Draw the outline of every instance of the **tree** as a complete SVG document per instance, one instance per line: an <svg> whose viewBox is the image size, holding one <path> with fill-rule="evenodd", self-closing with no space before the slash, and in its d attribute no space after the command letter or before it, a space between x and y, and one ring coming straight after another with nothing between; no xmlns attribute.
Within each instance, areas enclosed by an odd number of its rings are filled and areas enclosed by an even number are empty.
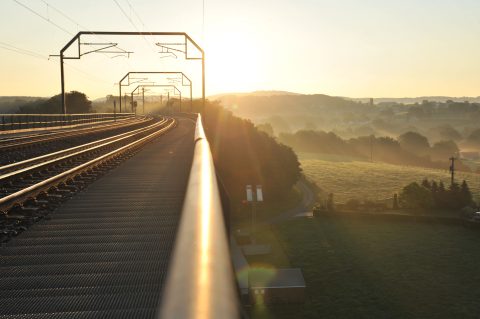
<svg viewBox="0 0 480 319"><path fill-rule="evenodd" d="M350 199L345 203L345 207L348 209L352 210L356 210L358 209L360 205L360 201L357 199Z"/></svg>
<svg viewBox="0 0 480 319"><path fill-rule="evenodd" d="M467 138L467 143L472 146L480 146L480 129L477 129L470 133L470 134Z"/></svg>
<svg viewBox="0 0 480 319"><path fill-rule="evenodd" d="M234 203L244 198L245 184L262 185L265 194L268 194L269 198L283 198L288 195L294 184L298 181L301 171L297 156L291 148L279 143L275 139L256 128L253 123L235 116L229 111L223 108L219 103L208 101L202 114L202 119L205 129L205 133L209 141L216 168L226 187ZM195 109L202 107L199 101L194 105Z"/></svg>
<svg viewBox="0 0 480 319"><path fill-rule="evenodd" d="M334 206L334 197L333 193L331 193L328 195L327 204L327 210L330 211L334 211L335 207Z"/></svg>
<svg viewBox="0 0 480 319"><path fill-rule="evenodd" d="M437 131L441 139L446 140L458 141L462 139L462 136L458 130L447 124L444 125L438 126L438 127L434 129Z"/></svg>
<svg viewBox="0 0 480 319"><path fill-rule="evenodd" d="M451 157L456 155L459 151L459 149L457 145L454 141L450 140L448 141L441 141L437 142L432 146L431 151L431 155L433 159L442 160L446 160Z"/></svg>
<svg viewBox="0 0 480 319"><path fill-rule="evenodd" d="M393 199L393 206L392 206L394 210L397 210L399 207L398 201L398 197L397 193L395 193Z"/></svg>
<svg viewBox="0 0 480 319"><path fill-rule="evenodd" d="M454 209L457 208L459 200L460 186L456 183L451 183L444 195L442 200L443 202L442 208Z"/></svg>
<svg viewBox="0 0 480 319"><path fill-rule="evenodd" d="M79 113L88 113L92 112L92 103L87 97L84 93L73 91L71 92L67 93L66 96L67 112L72 114Z"/></svg>
<svg viewBox="0 0 480 319"><path fill-rule="evenodd" d="M398 139L401 147L407 151L417 155L424 155L428 153L430 146L427 138L419 133L409 131L399 136Z"/></svg>
<svg viewBox="0 0 480 319"><path fill-rule="evenodd" d="M40 103L31 103L20 107L18 113L29 114L55 114L62 113L61 96L60 94L54 96L47 100ZM77 91L72 91L66 94L67 113L71 114L88 113L92 113L92 103L85 94Z"/></svg>
<svg viewBox="0 0 480 319"><path fill-rule="evenodd" d="M421 184L422 186L428 189L431 189L431 185L427 178L423 179L423 180Z"/></svg>
<svg viewBox="0 0 480 319"><path fill-rule="evenodd" d="M444 193L446 189L445 188L444 183L441 181L440 180L438 187L438 191L440 194Z"/></svg>
<svg viewBox="0 0 480 319"><path fill-rule="evenodd" d="M403 188L401 194L400 192L399 200L402 207L412 209L427 209L433 207L433 199L431 191L423 186L419 185L417 182L413 182Z"/></svg>
<svg viewBox="0 0 480 319"><path fill-rule="evenodd" d="M264 124L260 124L256 125L257 129L260 131L264 132L270 136L274 137L274 130L271 124L269 123L262 123Z"/></svg>
<svg viewBox="0 0 480 319"><path fill-rule="evenodd" d="M473 200L471 192L466 181L464 179L463 181L460 188L460 192L461 206L464 207L469 206L473 204Z"/></svg>

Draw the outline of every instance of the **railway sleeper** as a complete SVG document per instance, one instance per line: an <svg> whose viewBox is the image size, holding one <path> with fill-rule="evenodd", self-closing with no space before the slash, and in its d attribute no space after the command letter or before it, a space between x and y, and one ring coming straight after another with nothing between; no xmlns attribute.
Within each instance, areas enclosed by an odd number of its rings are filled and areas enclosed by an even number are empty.
<svg viewBox="0 0 480 319"><path fill-rule="evenodd" d="M6 212L0 213L0 243L6 242L12 237L26 230L29 226L43 218L50 219L49 213L55 210L63 202L70 198L110 170L117 166L124 161L132 157L141 150L141 145L138 145L112 157L90 168L88 168L71 178L36 195L35 198L29 198L21 203L15 205ZM75 166L82 162L88 161L92 154L87 155L67 162L61 163L27 175L29 182L43 180L47 177L55 175L61 171L65 171L65 167ZM11 191L11 187L20 186L17 182L10 182L0 188L0 191ZM27 180L21 180L23 183Z"/></svg>
<svg viewBox="0 0 480 319"><path fill-rule="evenodd" d="M74 185L72 184L62 183L57 186L57 187L59 190L66 191L73 193L78 191L80 189Z"/></svg>

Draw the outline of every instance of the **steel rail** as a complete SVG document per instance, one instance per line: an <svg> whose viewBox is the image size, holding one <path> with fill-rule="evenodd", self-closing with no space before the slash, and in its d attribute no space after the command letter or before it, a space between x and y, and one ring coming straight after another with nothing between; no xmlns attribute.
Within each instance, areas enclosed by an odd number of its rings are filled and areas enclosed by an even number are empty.
<svg viewBox="0 0 480 319"><path fill-rule="evenodd" d="M62 128L56 127L48 127L41 131L33 131L36 133L28 134L23 134L19 136L13 137L8 136L3 138L0 134L0 143L19 140L34 137L42 136L46 136L59 133L71 131L72 128L60 127ZM83 128L77 128L80 130L90 129L93 127L102 127L115 126L115 125L119 126L124 124L126 124L122 122L133 120L144 120L144 117L128 117L124 118L121 118L114 121L95 122L91 123L85 123ZM49 131L50 128L54 131Z"/></svg>
<svg viewBox="0 0 480 319"><path fill-rule="evenodd" d="M41 143L63 138L78 136L83 134L96 133L112 129L126 127L132 125L139 124L137 123L122 123L120 124L111 124L99 126L96 128L89 127L78 129L74 131L68 130L63 130L59 132L54 132L47 134L36 135L39 137L36 139L31 137L31 136L23 138L23 137L15 139L13 143L5 143L10 140L0 140L0 150L23 147L37 143ZM27 141L19 143L15 141L19 139L24 140L26 139Z"/></svg>
<svg viewBox="0 0 480 319"><path fill-rule="evenodd" d="M172 119L170 123L165 127L146 136L98 157L47 179L25 188L7 196L0 198L0 209L8 208L20 203L29 198L32 198L54 186L73 178L88 170L98 166L128 150L141 145L158 136L163 134L175 126L176 122Z"/></svg>
<svg viewBox="0 0 480 319"><path fill-rule="evenodd" d="M0 166L0 175L0 180L6 177L4 172L8 170L18 170L22 167L29 164L32 166L35 165L31 163L42 163L48 160L61 157L61 156L77 150L86 149L86 148L112 140L144 130L159 124L164 124L166 121L166 119L162 119L161 121L153 124L144 128L141 128L130 131L87 143L76 146L58 151L39 156L32 158L27 159L22 161Z"/></svg>
<svg viewBox="0 0 480 319"><path fill-rule="evenodd" d="M37 161L37 163L21 169L0 175L0 183L4 180L9 179L16 176L25 174L38 169L42 168L85 154L105 147L145 132L163 125L166 121L161 121L146 127L138 129L134 131L124 133L98 141L85 144L69 149L45 155L25 161L7 165L8 166L19 166L25 162L33 162ZM86 148L58 157L54 157L53 159L45 160L45 158L51 157L56 153L69 153L65 151L76 150L74 149ZM6 167L4 166L0 167L0 171Z"/></svg>
<svg viewBox="0 0 480 319"><path fill-rule="evenodd" d="M26 139L38 137L43 137L66 132L72 131L72 128L67 128L63 127L60 129L54 127L50 127L42 131L36 131L36 133L30 134L23 134L19 136L11 137L10 136L4 137L0 137L0 144L7 142L13 142ZM118 126L120 127L129 123L125 123L126 121L137 120L145 120L145 118L138 118L131 117L127 118L117 119L117 121L113 123L109 121L107 122L98 122L85 124L86 127L76 129L77 131L81 130L85 130L94 128L111 127ZM48 131L48 129L52 129L55 131Z"/></svg>
<svg viewBox="0 0 480 319"><path fill-rule="evenodd" d="M213 161L209 145L204 133L200 116L199 114L196 124L194 155L189 178L188 185L172 259L170 263L166 285L164 290L162 303L156 318L191 318L206 319L225 318L232 319L239 318L239 309L234 276L229 252L229 248L219 191L217 183Z"/></svg>
<svg viewBox="0 0 480 319"><path fill-rule="evenodd" d="M81 114L0 114L0 131L4 132L14 130L37 129L44 129L60 127L76 127L96 123L104 123L127 119L136 116L132 113L85 113ZM10 130L5 130L6 127L18 127ZM42 118L48 120L43 122Z"/></svg>

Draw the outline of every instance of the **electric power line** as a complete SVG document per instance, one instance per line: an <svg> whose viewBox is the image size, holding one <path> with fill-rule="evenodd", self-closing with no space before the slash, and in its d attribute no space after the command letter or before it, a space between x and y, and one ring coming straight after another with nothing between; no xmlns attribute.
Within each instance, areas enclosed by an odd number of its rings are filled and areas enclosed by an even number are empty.
<svg viewBox="0 0 480 319"><path fill-rule="evenodd" d="M124 11L123 7L119 4L117 0L113 0L117 6L130 23L135 29L138 32L140 32L139 28L136 25L128 14Z"/></svg>
<svg viewBox="0 0 480 319"><path fill-rule="evenodd" d="M80 27L85 31L90 33L90 34L94 35L94 32L90 30L86 27L79 23L62 11L44 0L40 0L49 8L51 8L69 21L77 26L77 28ZM107 42L109 41L106 38L95 35L99 38ZM118 48L122 50L124 49ZM100 53L104 54L101 52L100 52Z"/></svg>
<svg viewBox="0 0 480 319"><path fill-rule="evenodd" d="M140 30L131 18L125 11L122 6L121 6L117 0L113 0L122 13L127 19L137 32L140 32ZM144 35L142 36L148 47L151 49L154 54L156 54L155 48L152 45L146 38ZM132 7L129 1L127 0L127 3L135 14L136 14L140 21L140 24L141 22L144 28L145 26L145 25L141 19L135 12Z"/></svg>
<svg viewBox="0 0 480 319"><path fill-rule="evenodd" d="M71 32L54 22L48 17L46 17L37 12L31 8L22 3L17 0L12 0L29 11L61 30L70 35L74 35L75 34ZM78 27L80 26L81 27L86 31L92 34L94 33L76 21L60 10L46 1L44 0L40 0L48 7L46 8L51 8L65 18Z"/></svg>
<svg viewBox="0 0 480 319"><path fill-rule="evenodd" d="M71 18L63 12L49 3L44 0L40 0L46 5L47 5L47 8L51 8L66 19L70 21L72 23L76 25L77 27L81 27L81 28L86 30L88 28L86 28Z"/></svg>
<svg viewBox="0 0 480 319"><path fill-rule="evenodd" d="M202 0L202 36L204 42L205 40L205 0Z"/></svg>
<svg viewBox="0 0 480 319"><path fill-rule="evenodd" d="M11 51L21 54L30 56L44 60L48 60L49 59L45 56L36 52L20 48L10 44L4 42L0 42L0 48Z"/></svg>
<svg viewBox="0 0 480 319"><path fill-rule="evenodd" d="M84 76L93 80L99 83L105 84L105 83L109 81L102 79L93 74L86 72L64 61L64 64L75 71L79 73L84 75Z"/></svg>
<svg viewBox="0 0 480 319"><path fill-rule="evenodd" d="M23 7L34 14L41 18L47 22L53 25L57 28L71 35L75 35L64 28L49 19L49 18L42 15L26 5L17 0L13 0L14 2Z"/></svg>
<svg viewBox="0 0 480 319"><path fill-rule="evenodd" d="M126 0L127 4L129 5L130 9L134 14L142 25L143 27L143 31L145 28L145 24L139 15L129 1L130 0Z"/></svg>
<svg viewBox="0 0 480 319"><path fill-rule="evenodd" d="M39 53L33 51L20 48L9 44L4 42L0 42L0 48L3 49L7 50L20 54L29 56L51 62L55 63L57 63L51 60L50 60L45 56ZM79 69L65 62L63 63L75 71L84 75L92 80L103 83L108 82L105 80L103 80L98 77L94 75Z"/></svg>

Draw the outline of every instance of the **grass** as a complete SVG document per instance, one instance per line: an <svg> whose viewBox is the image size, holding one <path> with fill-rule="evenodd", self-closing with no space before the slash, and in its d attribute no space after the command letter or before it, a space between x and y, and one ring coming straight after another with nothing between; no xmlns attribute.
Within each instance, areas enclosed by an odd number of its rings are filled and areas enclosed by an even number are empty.
<svg viewBox="0 0 480 319"><path fill-rule="evenodd" d="M478 245L480 234L476 231L454 226L386 222L323 217L314 219L296 219L277 226L266 236L280 244L292 267L301 267L307 284L307 302L302 305L257 306L251 312L253 318L477 318L480 311L480 272L478 268L480 261L480 251ZM276 254L255 262L268 264L283 263Z"/></svg>
<svg viewBox="0 0 480 319"><path fill-rule="evenodd" d="M308 178L313 180L325 193L334 193L334 198L336 203L343 203L350 199L368 200L383 200L392 198L394 193L399 193L404 186L414 181L420 182L425 178L432 179L437 181L442 180L447 187L450 182L450 175L447 168L444 170L405 166L394 165L382 163L359 161L351 158L327 155L320 155L304 153L300 153L299 157L304 173ZM458 172L456 175L458 181L465 179L470 187L476 201L480 200L480 174Z"/></svg>
<svg viewBox="0 0 480 319"><path fill-rule="evenodd" d="M276 216L294 207L300 203L302 199L302 195L295 185L290 192L284 197L273 200L266 200L260 203L256 203L255 209L256 213L257 221L260 222ZM235 229L245 228L249 228L251 224L251 217L252 209L250 203L247 203L239 207L234 207L234 214L232 214L232 223Z"/></svg>
<svg viewBox="0 0 480 319"><path fill-rule="evenodd" d="M267 244L271 246L271 252L266 260L265 256L259 255L247 256L248 261L251 268L287 268L291 267L290 262L280 242L277 238L274 226L263 226L257 227L257 231L255 234L256 242L259 244Z"/></svg>

